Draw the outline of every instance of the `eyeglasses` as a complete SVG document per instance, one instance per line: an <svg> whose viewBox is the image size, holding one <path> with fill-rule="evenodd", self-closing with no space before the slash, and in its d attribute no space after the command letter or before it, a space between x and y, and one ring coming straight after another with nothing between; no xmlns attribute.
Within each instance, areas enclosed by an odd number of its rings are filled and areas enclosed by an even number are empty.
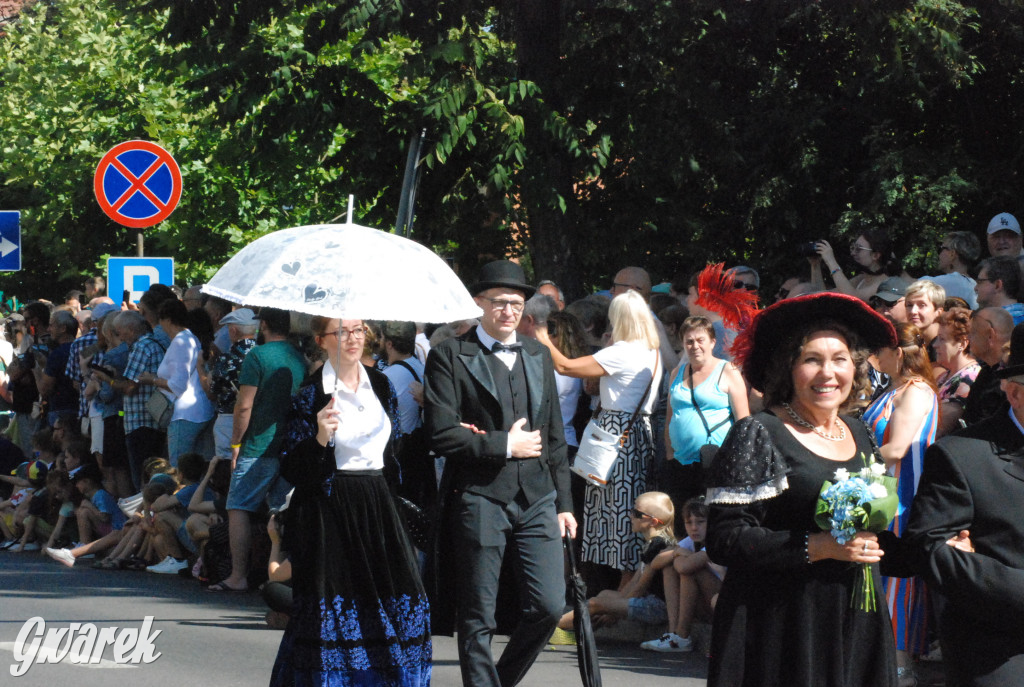
<svg viewBox="0 0 1024 687"><path fill-rule="evenodd" d="M323 333L320 337L338 336L341 342L350 338L361 339L365 338L368 330L364 327L360 327L352 330L341 329Z"/></svg>
<svg viewBox="0 0 1024 687"><path fill-rule="evenodd" d="M998 280L982 277L978 277L975 282L988 282L993 283Z"/></svg>
<svg viewBox="0 0 1024 687"><path fill-rule="evenodd" d="M776 294L776 297L781 300L787 298L791 290L783 288L779 288Z"/></svg>
<svg viewBox="0 0 1024 687"><path fill-rule="evenodd" d="M938 244L938 249L940 252L946 250L952 250L952 247L949 246L942 243Z"/></svg>
<svg viewBox="0 0 1024 687"><path fill-rule="evenodd" d="M507 308L510 307L514 313L520 313L524 310L525 302L521 301L515 301L504 299L495 299L487 298L486 300L489 302L494 310L503 311Z"/></svg>
<svg viewBox="0 0 1024 687"><path fill-rule="evenodd" d="M870 247L866 247L855 244L851 244L850 250L852 254L861 251L869 251L873 250Z"/></svg>
<svg viewBox="0 0 1024 687"><path fill-rule="evenodd" d="M751 292L755 292L759 289L757 285L737 280L733 282L733 288L736 290L746 290Z"/></svg>

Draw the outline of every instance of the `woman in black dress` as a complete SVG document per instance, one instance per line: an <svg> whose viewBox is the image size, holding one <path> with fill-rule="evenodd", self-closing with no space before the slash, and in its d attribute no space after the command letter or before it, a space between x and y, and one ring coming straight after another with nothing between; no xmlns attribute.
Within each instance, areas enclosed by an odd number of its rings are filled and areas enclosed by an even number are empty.
<svg viewBox="0 0 1024 687"><path fill-rule="evenodd" d="M864 423L840 414L863 398L867 387L866 355L860 344L876 347L895 342L893 326L856 298L834 294L819 294L783 301L759 313L734 347L749 383L764 394L766 411L737 422L712 465L707 480L710 515L707 548L712 561L729 567L714 615L709 687L767 685L830 687L884 687L897 685L893 635L884 602L868 613L850 604L854 587L861 578L861 564L871 564L877 590L882 588L877 565L884 554L876 534L861 532L843 546L815 525L813 518L820 488L840 467L856 473L869 461L877 461Z"/></svg>
<svg viewBox="0 0 1024 687"><path fill-rule="evenodd" d="M419 576L414 554L396 509L384 473L385 465L395 465L393 444L397 431L397 406L391 384L383 374L360 363L366 331L362 321L314 318L311 324L318 345L329 355L326 363L308 378L294 398L286 449L282 462L282 475L296 487L286 512L283 546L291 553L294 605L271 678L271 686L310 685L424 687L430 683L431 655L428 602Z"/></svg>

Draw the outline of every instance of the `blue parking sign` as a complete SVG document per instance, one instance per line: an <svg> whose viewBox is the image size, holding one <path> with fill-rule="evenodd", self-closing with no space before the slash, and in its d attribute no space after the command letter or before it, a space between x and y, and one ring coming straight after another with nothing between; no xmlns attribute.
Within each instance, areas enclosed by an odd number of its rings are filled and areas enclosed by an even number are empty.
<svg viewBox="0 0 1024 687"><path fill-rule="evenodd" d="M0 211L0 271L17 271L21 269L21 250L20 211Z"/></svg>
<svg viewBox="0 0 1024 687"><path fill-rule="evenodd" d="M172 286L174 282L174 258L145 257L137 258L116 258L110 257L108 261L107 281L108 295L116 301L124 291L129 291L128 300L137 304L142 295L152 284L157 283Z"/></svg>

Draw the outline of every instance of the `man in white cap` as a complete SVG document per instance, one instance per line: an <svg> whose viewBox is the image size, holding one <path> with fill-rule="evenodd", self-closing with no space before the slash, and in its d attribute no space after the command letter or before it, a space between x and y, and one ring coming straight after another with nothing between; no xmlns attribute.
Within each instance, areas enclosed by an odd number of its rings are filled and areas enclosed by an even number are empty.
<svg viewBox="0 0 1024 687"><path fill-rule="evenodd" d="M1001 256L1016 258L1020 255L1024 255L1024 248L1022 248L1022 235L1019 222L1013 215L1003 212L992 218L987 227L987 238L990 255L994 257Z"/></svg>

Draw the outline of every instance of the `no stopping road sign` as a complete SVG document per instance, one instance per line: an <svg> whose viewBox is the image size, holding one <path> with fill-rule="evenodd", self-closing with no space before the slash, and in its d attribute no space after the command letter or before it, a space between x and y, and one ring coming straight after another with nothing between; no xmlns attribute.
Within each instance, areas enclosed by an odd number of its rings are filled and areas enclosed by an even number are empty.
<svg viewBox="0 0 1024 687"><path fill-rule="evenodd" d="M161 147L151 142L136 140L119 144L106 153L98 165L94 178L94 192L103 211L118 224L133 228L142 228L152 226L167 218L177 205L182 193L182 179L179 167L171 155Z"/></svg>

